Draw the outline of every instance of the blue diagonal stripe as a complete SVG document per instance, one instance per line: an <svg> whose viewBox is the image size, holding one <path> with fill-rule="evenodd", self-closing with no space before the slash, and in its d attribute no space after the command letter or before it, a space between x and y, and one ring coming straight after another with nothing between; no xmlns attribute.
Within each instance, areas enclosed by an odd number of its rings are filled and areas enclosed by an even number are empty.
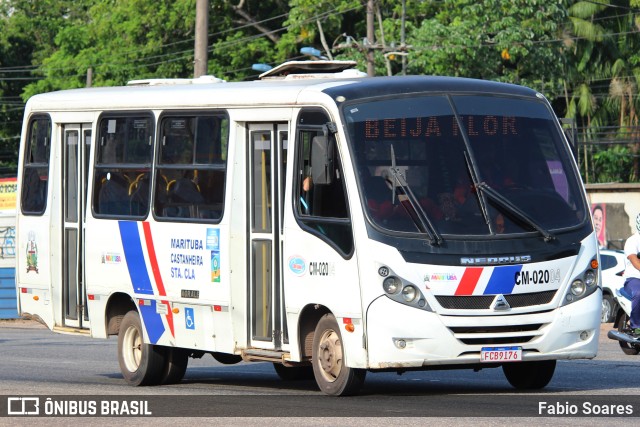
<svg viewBox="0 0 640 427"><path fill-rule="evenodd" d="M153 288L149 278L143 252L137 223L129 221L119 221L119 227L127 265L130 277L134 288L134 292L144 294L154 295Z"/></svg>
<svg viewBox="0 0 640 427"><path fill-rule="evenodd" d="M484 292L485 295L511 294L515 285L515 274L521 271L523 265L512 265L508 266L495 267L490 277L489 282Z"/></svg>

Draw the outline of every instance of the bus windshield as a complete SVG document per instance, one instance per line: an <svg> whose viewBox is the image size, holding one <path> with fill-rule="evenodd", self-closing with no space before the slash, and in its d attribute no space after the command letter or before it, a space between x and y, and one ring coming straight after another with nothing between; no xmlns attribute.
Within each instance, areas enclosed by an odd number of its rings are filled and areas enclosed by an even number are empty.
<svg viewBox="0 0 640 427"><path fill-rule="evenodd" d="M430 235L489 235L539 232L549 241L553 236L551 231L580 225L587 216L585 203L570 156L553 113L543 100L483 95L415 95L399 98L369 99L344 105L343 112L364 206L370 221L380 228L394 232L422 233Z"/></svg>

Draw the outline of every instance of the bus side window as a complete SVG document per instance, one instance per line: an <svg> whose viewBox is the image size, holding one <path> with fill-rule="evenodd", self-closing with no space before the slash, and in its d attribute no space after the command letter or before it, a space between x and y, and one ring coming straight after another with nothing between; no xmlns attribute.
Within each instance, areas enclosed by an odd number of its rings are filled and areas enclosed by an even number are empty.
<svg viewBox="0 0 640 427"><path fill-rule="evenodd" d="M123 114L108 114L100 120L98 128L97 151L94 178L94 186L93 211L97 216L120 217L133 217L142 218L148 215L150 187L148 183L151 167L154 121L150 115Z"/></svg>
<svg viewBox="0 0 640 427"><path fill-rule="evenodd" d="M51 122L49 118L45 116L35 116L30 123L27 137L29 142L25 146L24 165L22 183L21 206L23 213L27 214L36 215L41 214L45 211L48 187L48 181L50 154L51 138Z"/></svg>
<svg viewBox="0 0 640 427"><path fill-rule="evenodd" d="M210 113L186 115L180 112L179 114L167 114L161 118L160 131L160 144L157 161L157 171L155 183L154 214L159 218L195 220L220 220L223 212L223 196L225 180L226 158L228 131L228 119L220 113Z"/></svg>
<svg viewBox="0 0 640 427"><path fill-rule="evenodd" d="M306 229L338 249L344 257L351 253L354 245L342 167L334 136L329 136L326 147L328 155L328 168L329 178L323 176L323 182L313 182L312 157L315 143L320 138L325 138L322 125L329 120L322 113L318 126L300 126L296 145L297 171L294 192L297 196L294 202L298 222ZM307 115L303 112L300 121L309 124L309 118L320 115L316 112Z"/></svg>

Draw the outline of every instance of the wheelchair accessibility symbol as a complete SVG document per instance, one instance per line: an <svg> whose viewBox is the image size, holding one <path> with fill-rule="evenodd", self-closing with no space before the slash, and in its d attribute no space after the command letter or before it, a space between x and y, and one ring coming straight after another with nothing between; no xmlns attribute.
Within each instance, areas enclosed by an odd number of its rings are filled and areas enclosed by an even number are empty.
<svg viewBox="0 0 640 427"><path fill-rule="evenodd" d="M192 308L185 308L185 323L186 329L189 329L194 330L195 328L195 324L194 309Z"/></svg>

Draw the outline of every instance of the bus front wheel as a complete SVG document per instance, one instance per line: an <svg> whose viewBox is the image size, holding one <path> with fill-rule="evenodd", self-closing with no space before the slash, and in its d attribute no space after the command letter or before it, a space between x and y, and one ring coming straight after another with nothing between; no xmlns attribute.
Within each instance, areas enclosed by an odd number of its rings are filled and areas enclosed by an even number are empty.
<svg viewBox="0 0 640 427"><path fill-rule="evenodd" d="M554 374L556 364L556 360L543 360L545 361L521 362L514 362L503 364L502 368L506 378L511 385L517 389L542 389L550 382Z"/></svg>
<svg viewBox="0 0 640 427"><path fill-rule="evenodd" d="M122 320L118 335L118 359L121 371L126 382L130 385L136 386L153 385L160 383L163 379L165 364L165 352L162 347L144 343L143 340L143 331L139 315L136 311L129 311Z"/></svg>
<svg viewBox="0 0 640 427"><path fill-rule="evenodd" d="M313 341L312 363L314 376L321 391L328 395L337 396L342 396L356 394L364 382L366 370L347 367L344 362L344 355L340 330L335 318L332 314L325 314L318 323L315 330Z"/></svg>

